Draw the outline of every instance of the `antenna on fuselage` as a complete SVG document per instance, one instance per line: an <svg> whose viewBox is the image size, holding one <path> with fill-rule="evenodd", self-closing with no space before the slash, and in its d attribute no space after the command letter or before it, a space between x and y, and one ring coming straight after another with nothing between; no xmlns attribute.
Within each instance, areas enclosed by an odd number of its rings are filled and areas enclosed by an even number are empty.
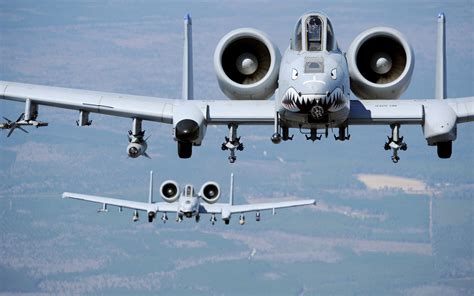
<svg viewBox="0 0 474 296"><path fill-rule="evenodd" d="M444 13L441 12L438 16L437 44L436 63L436 79L435 94L435 98L441 100L445 99L447 95L446 84L446 52L445 25L446 21Z"/></svg>
<svg viewBox="0 0 474 296"><path fill-rule="evenodd" d="M182 96L183 100L193 100L193 67L192 44L192 22L191 17L188 13L184 18L184 41L183 64L183 75Z"/></svg>
<svg viewBox="0 0 474 296"><path fill-rule="evenodd" d="M229 200L229 204L232 205L233 205L233 201L234 187L234 175L235 174L231 173L230 180L230 187Z"/></svg>
<svg viewBox="0 0 474 296"><path fill-rule="evenodd" d="M153 171L150 171L150 176L149 193L149 199L148 201L150 204L153 203Z"/></svg>

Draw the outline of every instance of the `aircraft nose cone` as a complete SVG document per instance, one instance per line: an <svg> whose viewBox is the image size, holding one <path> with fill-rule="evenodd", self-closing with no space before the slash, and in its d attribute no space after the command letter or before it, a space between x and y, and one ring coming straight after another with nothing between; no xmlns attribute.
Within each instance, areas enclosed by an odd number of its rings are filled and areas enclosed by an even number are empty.
<svg viewBox="0 0 474 296"><path fill-rule="evenodd" d="M256 72L256 71L258 67L258 63L257 59L254 54L248 53L243 53L237 58L236 62L236 66L239 72L244 75L250 75Z"/></svg>
<svg viewBox="0 0 474 296"><path fill-rule="evenodd" d="M175 134L176 138L182 141L187 142L191 142L197 139L199 135L199 125L194 120L186 119L185 120L181 120L176 126L175 130Z"/></svg>
<svg viewBox="0 0 474 296"><path fill-rule="evenodd" d="M381 75L385 74L391 70L392 66L392 60L390 56L388 54L384 53L377 53L373 55L373 56L370 63L371 69L376 73Z"/></svg>

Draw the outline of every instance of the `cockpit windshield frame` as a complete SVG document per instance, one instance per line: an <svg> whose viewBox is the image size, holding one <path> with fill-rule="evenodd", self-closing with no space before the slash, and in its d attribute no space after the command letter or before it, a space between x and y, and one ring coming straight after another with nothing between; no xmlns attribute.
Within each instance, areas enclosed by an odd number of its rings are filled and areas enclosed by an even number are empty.
<svg viewBox="0 0 474 296"><path fill-rule="evenodd" d="M311 15L306 18L304 27L306 31L304 35L306 40L306 47L305 47L307 51L323 51L323 41L324 23L320 17L316 15Z"/></svg>
<svg viewBox="0 0 474 296"><path fill-rule="evenodd" d="M192 185L186 185L185 188L185 196L188 197L193 197L194 195L194 189Z"/></svg>
<svg viewBox="0 0 474 296"><path fill-rule="evenodd" d="M326 19L326 28L327 26L326 35L326 41L327 39L326 46L326 50L330 52L339 50L338 49L338 46L336 41L333 27L329 19Z"/></svg>
<svg viewBox="0 0 474 296"><path fill-rule="evenodd" d="M292 38L291 47L292 50L301 51L302 49L302 29L301 18L300 18L297 23L295 27L294 33L294 37Z"/></svg>
<svg viewBox="0 0 474 296"><path fill-rule="evenodd" d="M338 51L338 47L333 28L328 18L323 14L314 12L303 15L298 21L295 27L294 34L291 44L291 49L296 51L305 52L313 52L330 51L328 52Z"/></svg>

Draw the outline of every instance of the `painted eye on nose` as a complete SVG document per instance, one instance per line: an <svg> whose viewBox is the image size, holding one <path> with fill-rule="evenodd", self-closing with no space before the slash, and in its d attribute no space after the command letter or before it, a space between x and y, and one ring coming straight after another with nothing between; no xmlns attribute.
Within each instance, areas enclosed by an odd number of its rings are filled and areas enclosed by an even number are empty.
<svg viewBox="0 0 474 296"><path fill-rule="evenodd" d="M334 80L338 79L337 78L337 72L336 68L335 68L331 70L331 78Z"/></svg>
<svg viewBox="0 0 474 296"><path fill-rule="evenodd" d="M296 69L292 69L292 79L295 80L298 78L298 71Z"/></svg>

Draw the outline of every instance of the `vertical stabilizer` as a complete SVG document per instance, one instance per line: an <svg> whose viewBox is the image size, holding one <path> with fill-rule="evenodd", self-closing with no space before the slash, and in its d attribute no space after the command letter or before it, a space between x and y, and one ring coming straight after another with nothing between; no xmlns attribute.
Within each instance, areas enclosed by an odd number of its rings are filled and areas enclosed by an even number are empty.
<svg viewBox="0 0 474 296"><path fill-rule="evenodd" d="M234 175L235 174L231 173L230 184L229 202L230 205L233 205L233 201L234 187Z"/></svg>
<svg viewBox="0 0 474 296"><path fill-rule="evenodd" d="M435 98L440 100L445 99L447 95L446 92L446 52L445 29L445 24L446 22L444 13L440 13L438 16L437 41L436 66L436 79L435 94Z"/></svg>
<svg viewBox="0 0 474 296"><path fill-rule="evenodd" d="M192 45L192 22L191 17L188 13L184 18L184 42L183 65L183 79L182 92L182 96L184 100L193 100L193 68Z"/></svg>
<svg viewBox="0 0 474 296"><path fill-rule="evenodd" d="M149 193L149 201L148 201L150 204L153 203L153 171L150 171L150 176Z"/></svg>

